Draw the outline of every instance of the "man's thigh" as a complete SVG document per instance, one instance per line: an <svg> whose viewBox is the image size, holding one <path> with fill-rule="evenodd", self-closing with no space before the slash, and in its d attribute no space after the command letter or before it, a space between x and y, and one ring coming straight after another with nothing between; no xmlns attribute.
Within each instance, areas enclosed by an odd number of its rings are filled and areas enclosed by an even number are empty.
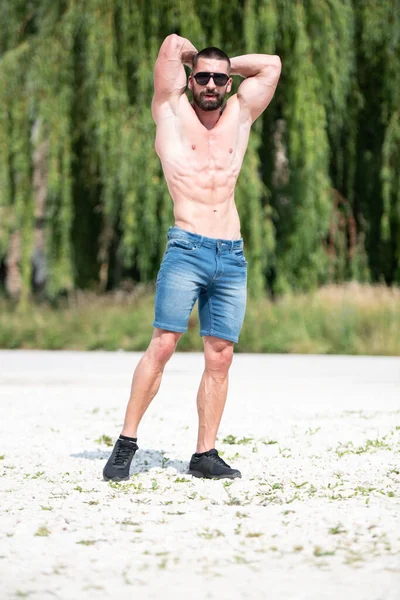
<svg viewBox="0 0 400 600"><path fill-rule="evenodd" d="M198 278L192 263L190 260L185 260L185 255L180 256L170 254L163 260L157 277L155 301L155 318L152 325L158 329L184 333L187 329L188 323L194 304L198 297L200 289Z"/></svg>
<svg viewBox="0 0 400 600"><path fill-rule="evenodd" d="M247 295L247 265L235 264L235 259L231 259L224 267L224 274L204 290L202 290L199 297L200 334L203 336L212 336L231 341L237 343L245 315Z"/></svg>

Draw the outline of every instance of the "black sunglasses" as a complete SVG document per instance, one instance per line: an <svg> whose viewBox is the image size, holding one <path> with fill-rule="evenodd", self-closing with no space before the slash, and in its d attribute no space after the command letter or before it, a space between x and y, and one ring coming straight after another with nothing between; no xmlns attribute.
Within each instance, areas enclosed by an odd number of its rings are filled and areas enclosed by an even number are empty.
<svg viewBox="0 0 400 600"><path fill-rule="evenodd" d="M214 82L216 86L222 86L226 85L229 79L228 75L224 73L200 72L193 75L194 79L196 80L197 84L202 86L207 85L212 76Z"/></svg>

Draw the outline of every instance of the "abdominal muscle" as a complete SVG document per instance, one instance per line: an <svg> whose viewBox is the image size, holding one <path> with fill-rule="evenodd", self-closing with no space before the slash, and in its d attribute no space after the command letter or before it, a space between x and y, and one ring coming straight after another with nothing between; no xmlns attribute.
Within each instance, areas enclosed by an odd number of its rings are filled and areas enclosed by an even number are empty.
<svg viewBox="0 0 400 600"><path fill-rule="evenodd" d="M232 240L240 239L241 235L239 217L234 198L235 187L247 146L249 131L246 127L242 135L237 120L237 116L233 114L235 106L232 99L216 127L207 131L199 122L185 96L179 116L173 117L170 111L158 121L155 147L161 161L166 180L174 205L174 216L176 225L190 232L212 238Z"/></svg>
<svg viewBox="0 0 400 600"><path fill-rule="evenodd" d="M183 171L178 167L174 169L164 169L170 193L174 203L174 211L175 225L193 233L212 238L235 240L241 237L239 217L234 198L234 190L236 178L220 169L216 172L210 169L201 169L200 174L197 168L192 171L186 167Z"/></svg>

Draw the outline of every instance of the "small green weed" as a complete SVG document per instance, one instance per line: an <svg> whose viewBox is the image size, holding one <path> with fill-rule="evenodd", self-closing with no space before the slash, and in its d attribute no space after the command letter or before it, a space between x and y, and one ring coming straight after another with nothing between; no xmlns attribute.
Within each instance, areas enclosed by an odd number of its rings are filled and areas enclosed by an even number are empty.
<svg viewBox="0 0 400 600"><path fill-rule="evenodd" d="M245 558L242 556L238 555L234 555L233 559L236 564L249 564L249 561Z"/></svg>
<svg viewBox="0 0 400 600"><path fill-rule="evenodd" d="M78 541L75 543L86 546L91 546L95 544L96 542L96 540L80 540L82 541Z"/></svg>
<svg viewBox="0 0 400 600"><path fill-rule="evenodd" d="M103 434L102 434L99 438L95 440L95 443L102 444L106 445L106 446L110 447L114 445L111 437L107 435Z"/></svg>
<svg viewBox="0 0 400 600"><path fill-rule="evenodd" d="M319 546L315 546L314 549L314 556L318 557L325 556L331 556L335 555L335 551L328 551L324 550L320 547Z"/></svg>
<svg viewBox="0 0 400 600"><path fill-rule="evenodd" d="M24 474L24 478L27 479L37 479L41 477L46 473L44 472L39 471L34 474L35 475L28 474Z"/></svg>
<svg viewBox="0 0 400 600"><path fill-rule="evenodd" d="M310 435L315 435L321 428L322 427L317 427L317 428L313 430L312 428L307 428L309 429L305 432Z"/></svg>
<svg viewBox="0 0 400 600"><path fill-rule="evenodd" d="M205 539L213 539L219 537L224 537L224 535L221 531L217 529L213 530L208 529L210 528L206 528L202 531L197 533L198 536Z"/></svg>
<svg viewBox="0 0 400 600"><path fill-rule="evenodd" d="M166 514L171 515L181 516L187 513L181 511L177 511L175 512L166 512Z"/></svg>
<svg viewBox="0 0 400 600"><path fill-rule="evenodd" d="M337 526L329 528L329 534L333 535L337 535L342 533L346 533L346 531L341 523L340 522Z"/></svg>
<svg viewBox="0 0 400 600"><path fill-rule="evenodd" d="M283 484L281 483L275 483L271 486L273 490L278 489L283 490L284 488Z"/></svg>
<svg viewBox="0 0 400 600"><path fill-rule="evenodd" d="M229 434L229 435L224 438L223 437L222 443L224 444L233 445L240 444L238 445L243 445L251 443L254 439L251 437L244 437L240 439L237 439L236 436Z"/></svg>
<svg viewBox="0 0 400 600"><path fill-rule="evenodd" d="M51 532L50 532L46 526L40 526L34 535L38 537L44 537L49 536Z"/></svg>
<svg viewBox="0 0 400 600"><path fill-rule="evenodd" d="M307 486L308 481L302 482L304 483L297 484L293 481L291 481L291 482L296 489L299 489L305 486L306 484Z"/></svg>

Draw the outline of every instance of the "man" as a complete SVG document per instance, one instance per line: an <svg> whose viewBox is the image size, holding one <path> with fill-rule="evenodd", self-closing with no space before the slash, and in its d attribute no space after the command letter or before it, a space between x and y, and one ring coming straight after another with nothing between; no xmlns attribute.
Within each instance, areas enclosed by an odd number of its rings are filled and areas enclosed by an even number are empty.
<svg viewBox="0 0 400 600"><path fill-rule="evenodd" d="M278 56L256 54L230 58L218 48L207 48L198 53L187 39L171 34L162 43L155 66L152 112L157 128L155 145L174 204L175 226L169 229L166 249L157 278L155 305L154 333L148 348L135 370L123 430L103 471L105 479L121 480L129 478L129 468L137 447L137 428L147 408L159 389L164 367L172 355L182 334L186 331L189 317L195 301L199 302L200 331L204 344L205 367L197 397L199 425L196 452L190 461L189 472L196 476L211 478L241 478L240 472L229 467L217 453L215 442L227 395L229 367L232 361L234 344L238 339L244 318L246 299L247 263L244 257L239 218L234 199L234 190L248 143L252 123L266 108L272 99L280 76L281 64ZM224 96L231 91L232 75L240 75L245 78L238 90L223 106ZM194 97L191 105L185 93L186 80L184 64L193 68L187 83Z"/></svg>

